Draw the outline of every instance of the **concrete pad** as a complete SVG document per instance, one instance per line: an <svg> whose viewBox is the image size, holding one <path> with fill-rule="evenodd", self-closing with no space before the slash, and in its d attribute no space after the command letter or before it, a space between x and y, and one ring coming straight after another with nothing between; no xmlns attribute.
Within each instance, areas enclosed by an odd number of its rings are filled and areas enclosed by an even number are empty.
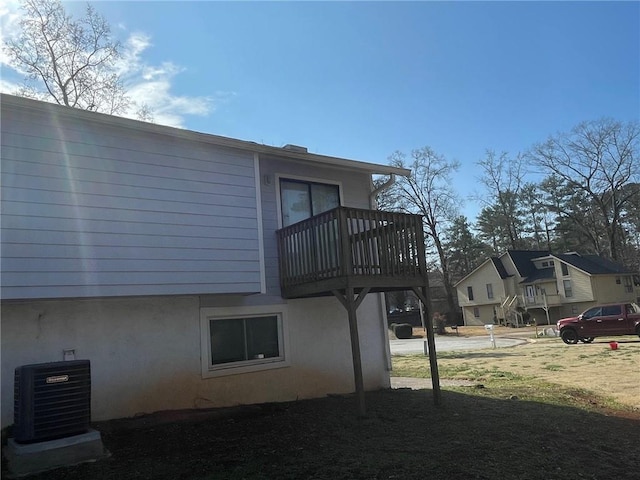
<svg viewBox="0 0 640 480"><path fill-rule="evenodd" d="M69 466L101 459L109 456L109 452L104 448L99 431L91 429L87 433L49 441L25 444L16 443L13 438L9 438L4 453L7 460L10 474L9 478L20 477L64 466Z"/></svg>

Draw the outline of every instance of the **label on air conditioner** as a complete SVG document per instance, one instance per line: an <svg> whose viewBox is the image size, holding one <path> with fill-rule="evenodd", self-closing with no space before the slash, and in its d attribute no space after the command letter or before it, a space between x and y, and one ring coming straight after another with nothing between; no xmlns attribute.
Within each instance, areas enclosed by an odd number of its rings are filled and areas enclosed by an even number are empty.
<svg viewBox="0 0 640 480"><path fill-rule="evenodd" d="M60 383L69 381L69 376L67 375L60 375L56 376L46 377L46 382L47 384Z"/></svg>

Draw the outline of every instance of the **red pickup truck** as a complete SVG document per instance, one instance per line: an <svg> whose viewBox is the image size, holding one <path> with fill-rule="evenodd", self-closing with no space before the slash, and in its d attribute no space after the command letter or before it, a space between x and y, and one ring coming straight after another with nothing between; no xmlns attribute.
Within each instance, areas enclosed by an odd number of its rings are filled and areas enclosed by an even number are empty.
<svg viewBox="0 0 640 480"><path fill-rule="evenodd" d="M557 327L564 344L575 344L579 341L586 343L592 342L595 337L625 335L640 335L640 306L632 302L594 306L576 317L563 318L557 322Z"/></svg>

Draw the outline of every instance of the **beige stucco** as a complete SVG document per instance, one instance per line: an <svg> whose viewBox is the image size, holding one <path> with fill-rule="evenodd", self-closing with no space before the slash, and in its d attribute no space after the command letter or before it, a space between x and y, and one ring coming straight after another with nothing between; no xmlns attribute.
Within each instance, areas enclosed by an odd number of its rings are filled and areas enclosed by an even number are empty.
<svg viewBox="0 0 640 480"><path fill-rule="evenodd" d="M168 409L219 407L254 403L286 401L354 391L353 371L346 311L334 297L287 301L287 320L290 367L204 379L201 372L200 297L194 296L116 299L36 301L4 304L2 308L2 392L2 428L13 423L13 370L20 365L63 360L63 349L75 349L76 359L90 359L92 375L92 420L103 420ZM360 340L365 389L389 388L389 379L385 353L387 346L386 329L382 328L379 295L369 295L358 309ZM222 297L226 305L230 299Z"/></svg>

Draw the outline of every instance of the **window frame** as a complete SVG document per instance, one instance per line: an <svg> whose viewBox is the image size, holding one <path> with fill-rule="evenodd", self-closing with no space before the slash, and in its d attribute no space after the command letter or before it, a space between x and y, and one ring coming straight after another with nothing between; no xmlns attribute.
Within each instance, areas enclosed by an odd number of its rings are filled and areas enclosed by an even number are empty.
<svg viewBox="0 0 640 480"><path fill-rule="evenodd" d="M563 277L568 276L570 276L569 271L568 264L563 262L561 264L561 272Z"/></svg>
<svg viewBox="0 0 640 480"><path fill-rule="evenodd" d="M490 299L494 299L494 295L492 283L487 283L486 286L487 294L487 298Z"/></svg>
<svg viewBox="0 0 640 480"><path fill-rule="evenodd" d="M573 290L571 282L571 280L565 279L567 280L563 280L563 286L564 294L565 298L573 298ZM567 287L568 284L568 289Z"/></svg>
<svg viewBox="0 0 640 480"><path fill-rule="evenodd" d="M283 212L282 199L281 182L282 180L310 184L315 184L337 186L340 206L344 206L343 186L341 181L337 181L323 178L292 175L277 173L279 174L275 174L276 200L278 228L283 228L284 225L283 220Z"/></svg>
<svg viewBox="0 0 640 480"><path fill-rule="evenodd" d="M473 286L467 286L467 296L469 301L474 301L474 299Z"/></svg>
<svg viewBox="0 0 640 480"><path fill-rule="evenodd" d="M203 378L210 378L289 367L291 364L290 357L289 336L287 314L287 305L283 304L274 305L223 307L202 307L200 312L201 342L201 373ZM277 320L280 356L271 358L257 359L226 363L213 364L211 360L212 351L210 322L217 320L241 319L261 317L269 317L276 316Z"/></svg>
<svg viewBox="0 0 640 480"><path fill-rule="evenodd" d="M474 307L473 310L474 318L480 318L480 311L479 307Z"/></svg>

